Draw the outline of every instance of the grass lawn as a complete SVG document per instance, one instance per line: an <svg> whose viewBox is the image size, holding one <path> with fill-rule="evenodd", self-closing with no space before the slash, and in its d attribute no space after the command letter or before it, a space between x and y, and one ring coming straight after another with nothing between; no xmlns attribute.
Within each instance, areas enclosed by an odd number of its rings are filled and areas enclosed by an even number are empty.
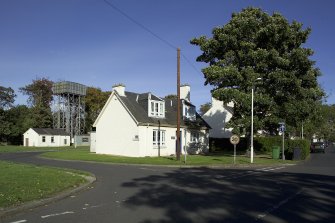
<svg viewBox="0 0 335 223"><path fill-rule="evenodd" d="M90 153L88 148L81 148L83 149L72 150L53 152L49 152L42 154L43 157L59 159L72 160L77 160L98 162L115 163L140 164L167 165L174 165L179 166L184 165L184 156L181 156L181 161L177 161L175 157L144 157L138 158L107 155L103 155L92 153ZM200 155L188 155L186 165L222 165L233 164L233 158L232 154L224 154L220 154ZM254 164L263 165L273 165L287 163L296 163L295 161L287 160L284 161L271 159L269 155L259 155L254 158ZM243 155L238 155L236 158L236 164L241 165L245 165L250 164L250 158Z"/></svg>
<svg viewBox="0 0 335 223"><path fill-rule="evenodd" d="M63 151L75 149L73 146L67 147L33 147L15 146L9 146L5 145L7 146L0 146L0 153L13 152L26 152L37 151L35 152L42 151L49 151L53 150L59 151ZM81 148L89 148L87 147L77 147L78 149Z"/></svg>
<svg viewBox="0 0 335 223"><path fill-rule="evenodd" d="M45 167L23 164L18 164L4 161L0 161L0 208L2 208L19 205L25 202L49 197L54 194L79 185L85 182L87 180L81 175L88 175L85 173L71 170Z"/></svg>

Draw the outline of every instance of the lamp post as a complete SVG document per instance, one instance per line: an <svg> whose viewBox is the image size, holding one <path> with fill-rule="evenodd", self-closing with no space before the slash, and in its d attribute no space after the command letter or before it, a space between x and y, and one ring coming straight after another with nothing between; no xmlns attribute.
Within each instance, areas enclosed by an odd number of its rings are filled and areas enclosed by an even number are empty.
<svg viewBox="0 0 335 223"><path fill-rule="evenodd" d="M251 134L250 151L250 162L253 163L254 156L253 139L253 133L254 129L253 122L254 100L254 83L253 81L252 88L252 95L251 100L252 98L251 105ZM258 78L254 81L262 80L262 78Z"/></svg>

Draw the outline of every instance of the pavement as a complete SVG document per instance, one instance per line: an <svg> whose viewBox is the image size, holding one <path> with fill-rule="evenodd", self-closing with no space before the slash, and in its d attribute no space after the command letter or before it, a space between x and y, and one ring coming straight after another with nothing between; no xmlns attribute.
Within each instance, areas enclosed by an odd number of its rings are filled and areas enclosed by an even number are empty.
<svg viewBox="0 0 335 223"><path fill-rule="evenodd" d="M180 222L186 223L208 222L212 223L221 222L269 222L273 223L292 222L335 222L335 201L335 149L332 147L327 149L326 154L312 154L310 160L299 165L291 166L286 165L242 168L212 168L204 167L182 168L177 167L110 165L106 164L52 160L38 158L38 153L28 153L0 154L0 159L10 161L69 168L90 172L96 176L96 181L82 190L70 194L62 198L43 205L21 211L12 215L7 215L0 220L5 223L38 222L130 222L153 223Z"/></svg>

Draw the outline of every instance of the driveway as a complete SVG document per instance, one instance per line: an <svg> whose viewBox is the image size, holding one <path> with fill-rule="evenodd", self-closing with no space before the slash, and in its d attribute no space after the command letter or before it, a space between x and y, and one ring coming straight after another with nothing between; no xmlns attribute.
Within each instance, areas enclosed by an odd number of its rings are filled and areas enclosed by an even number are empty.
<svg viewBox="0 0 335 223"><path fill-rule="evenodd" d="M50 160L38 158L38 153L28 153L0 154L0 159L28 163L77 169L87 171L96 175L97 181L85 190L59 201L40 207L34 208L2 220L6 223L11 222L56 222L68 223L79 222L128 222L155 223L178 222L188 223L212 222L306 222L335 222L335 155L334 148L328 148L326 154L312 154L311 159L305 163L294 166L261 167L239 169L213 168L200 167L196 168L183 168L136 166Z"/></svg>

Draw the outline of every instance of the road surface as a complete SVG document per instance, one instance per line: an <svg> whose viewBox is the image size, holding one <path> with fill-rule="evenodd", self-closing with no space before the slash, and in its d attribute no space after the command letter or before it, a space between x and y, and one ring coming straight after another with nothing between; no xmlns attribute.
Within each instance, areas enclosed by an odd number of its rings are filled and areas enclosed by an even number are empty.
<svg viewBox="0 0 335 223"><path fill-rule="evenodd" d="M160 223L172 222L177 223L190 223L249 222L269 222L273 223L294 222L298 223L307 222L335 222L335 148L327 148L326 154L312 154L310 160L302 164L289 166L242 168L209 168L205 167L187 168L179 168L148 166L134 166L65 161L57 161L38 158L37 153L0 154L0 159L28 163L77 169L87 171L96 175L97 181L85 190L56 202L19 213L1 220L6 223L15 222L37 223L41 222L52 223L72 223L76 222L87 223L119 222Z"/></svg>

